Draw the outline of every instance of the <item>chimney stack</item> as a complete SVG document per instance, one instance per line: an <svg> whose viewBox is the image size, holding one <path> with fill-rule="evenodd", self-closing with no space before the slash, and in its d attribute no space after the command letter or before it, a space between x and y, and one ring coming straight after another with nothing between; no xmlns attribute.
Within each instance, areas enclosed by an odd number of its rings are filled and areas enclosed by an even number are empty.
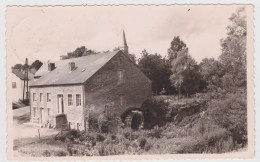
<svg viewBox="0 0 260 162"><path fill-rule="evenodd" d="M55 63L48 63L48 70L51 71L55 69Z"/></svg>
<svg viewBox="0 0 260 162"><path fill-rule="evenodd" d="M69 70L72 71L75 69L75 62L69 62Z"/></svg>

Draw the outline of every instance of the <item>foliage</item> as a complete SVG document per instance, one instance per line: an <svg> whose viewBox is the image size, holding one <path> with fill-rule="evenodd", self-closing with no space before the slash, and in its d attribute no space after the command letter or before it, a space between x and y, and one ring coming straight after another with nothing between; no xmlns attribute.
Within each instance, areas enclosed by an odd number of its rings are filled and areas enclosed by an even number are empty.
<svg viewBox="0 0 260 162"><path fill-rule="evenodd" d="M152 87L153 93L158 94L161 92L162 92L163 88L166 90L165 94L170 94L174 93L175 90L171 85L169 78L171 74L171 70L170 68L171 66L168 60L167 60L160 55L156 53L157 54L150 54L145 50L143 50L141 54L143 56L139 59L138 64L138 66L143 73L152 81Z"/></svg>
<svg viewBox="0 0 260 162"><path fill-rule="evenodd" d="M239 94L241 93L236 93L234 94L229 94L225 95L225 99L217 100L213 100L213 101L209 103L208 108L207 115L217 123L217 124L231 132L232 137L233 137L236 142L244 144L247 143L247 110L246 95L245 93Z"/></svg>
<svg viewBox="0 0 260 162"><path fill-rule="evenodd" d="M32 73L34 68L35 70L33 71L37 71L43 64L41 61L37 60L36 60L30 65L28 65L29 70L30 70ZM26 65L24 64L17 64L13 66L12 69L16 69L22 71L24 71L26 69Z"/></svg>
<svg viewBox="0 0 260 162"><path fill-rule="evenodd" d="M232 24L227 27L227 36L226 38L221 40L222 53L219 58L224 68L225 72L224 77L223 75L222 82L223 86L227 89L230 89L236 87L246 87L246 42L247 34L246 19L246 15L245 8L239 8L230 18L231 23Z"/></svg>
<svg viewBox="0 0 260 162"><path fill-rule="evenodd" d="M168 120L166 114L167 116L168 108L168 103L166 103L163 101L159 101L155 99L149 99L144 102L141 107L140 110L143 111L144 117L144 128L150 129L157 125L160 126L164 126L167 121Z"/></svg>
<svg viewBox="0 0 260 162"><path fill-rule="evenodd" d="M67 59L80 57L90 55L98 53L93 50L89 49L88 49L84 46L82 46L77 48L72 52L67 53L67 55L61 56L61 58L62 60Z"/></svg>
<svg viewBox="0 0 260 162"><path fill-rule="evenodd" d="M178 52L182 51L183 50L188 50L188 49L185 43L181 40L179 36L175 36L173 39L173 42L172 40L171 45L169 49L168 50L168 58L170 61L171 62L175 59L177 58Z"/></svg>
<svg viewBox="0 0 260 162"><path fill-rule="evenodd" d="M36 60L30 65L30 69L34 68L35 70L36 68L36 72L43 64L41 61L37 60Z"/></svg>
<svg viewBox="0 0 260 162"><path fill-rule="evenodd" d="M192 94L194 94L201 91L206 88L206 83L203 79L202 76L199 71L199 66L197 65L195 65L192 67L184 70L181 75L183 76L183 81L180 88L183 94L184 93L188 97Z"/></svg>
<svg viewBox="0 0 260 162"><path fill-rule="evenodd" d="M220 87L222 87L222 77L223 77L225 73L223 65L217 60L216 60L213 58L207 59L209 58L204 58L200 64L201 72L201 74L203 78L206 82L207 84L207 88L210 90L215 90Z"/></svg>
<svg viewBox="0 0 260 162"><path fill-rule="evenodd" d="M196 62L188 53L188 48L186 48L179 51L176 53L176 57L172 60L171 64L172 66L171 67L172 75L170 76L170 80L172 84L178 91L179 97L181 93L181 92L186 94L188 96L195 93L200 91L201 90L205 87L205 84L203 80L199 71L199 67Z"/></svg>

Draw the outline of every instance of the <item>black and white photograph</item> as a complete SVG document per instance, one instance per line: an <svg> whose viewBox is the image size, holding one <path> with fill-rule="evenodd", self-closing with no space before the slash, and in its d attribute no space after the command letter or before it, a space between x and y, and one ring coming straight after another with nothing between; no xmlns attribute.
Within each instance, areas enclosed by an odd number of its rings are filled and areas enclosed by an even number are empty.
<svg viewBox="0 0 260 162"><path fill-rule="evenodd" d="M24 158L34 159L62 158L115 157L119 157L129 159L154 155L163 159L167 156L173 157L192 158L196 157L203 158L248 158L254 156L254 104L253 65L253 7L248 5L120 5L118 6L8 6L6 10L6 72L8 131L8 154L11 159L19 160Z"/></svg>

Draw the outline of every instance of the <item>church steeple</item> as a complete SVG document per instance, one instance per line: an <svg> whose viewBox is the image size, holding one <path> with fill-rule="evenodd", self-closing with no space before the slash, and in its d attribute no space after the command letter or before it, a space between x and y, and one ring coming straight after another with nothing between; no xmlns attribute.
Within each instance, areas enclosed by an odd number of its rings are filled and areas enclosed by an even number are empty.
<svg viewBox="0 0 260 162"><path fill-rule="evenodd" d="M124 52L127 56L128 54L128 46L126 40L125 33L123 29L123 38Z"/></svg>

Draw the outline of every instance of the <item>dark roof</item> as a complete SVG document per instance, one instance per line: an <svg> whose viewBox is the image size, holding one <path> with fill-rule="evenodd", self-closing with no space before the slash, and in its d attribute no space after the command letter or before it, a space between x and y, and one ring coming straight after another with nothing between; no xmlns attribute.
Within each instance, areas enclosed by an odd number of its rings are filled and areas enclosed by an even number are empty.
<svg viewBox="0 0 260 162"><path fill-rule="evenodd" d="M23 80L27 77L24 76L24 72L21 71L17 69L12 69L12 73L16 75L16 76L22 80ZM30 72L28 72L28 77L30 81L33 77L33 74Z"/></svg>
<svg viewBox="0 0 260 162"><path fill-rule="evenodd" d="M40 68L35 74L34 76L35 78L40 77L48 73L49 73L48 66L49 63L55 63L55 67L58 67L65 63L67 63L71 61L73 59L68 59L64 60L61 60L57 61L47 62L43 63L43 64Z"/></svg>
<svg viewBox="0 0 260 162"><path fill-rule="evenodd" d="M75 84L79 84L83 83L87 80L94 74L109 61L112 57L116 55L119 51L115 51L113 52L109 52L86 56L70 59L63 60L59 61L59 65L52 71L47 73L42 76L37 80L30 85L32 86L37 86L54 85ZM69 70L69 62L75 62L76 69L72 71Z"/></svg>

